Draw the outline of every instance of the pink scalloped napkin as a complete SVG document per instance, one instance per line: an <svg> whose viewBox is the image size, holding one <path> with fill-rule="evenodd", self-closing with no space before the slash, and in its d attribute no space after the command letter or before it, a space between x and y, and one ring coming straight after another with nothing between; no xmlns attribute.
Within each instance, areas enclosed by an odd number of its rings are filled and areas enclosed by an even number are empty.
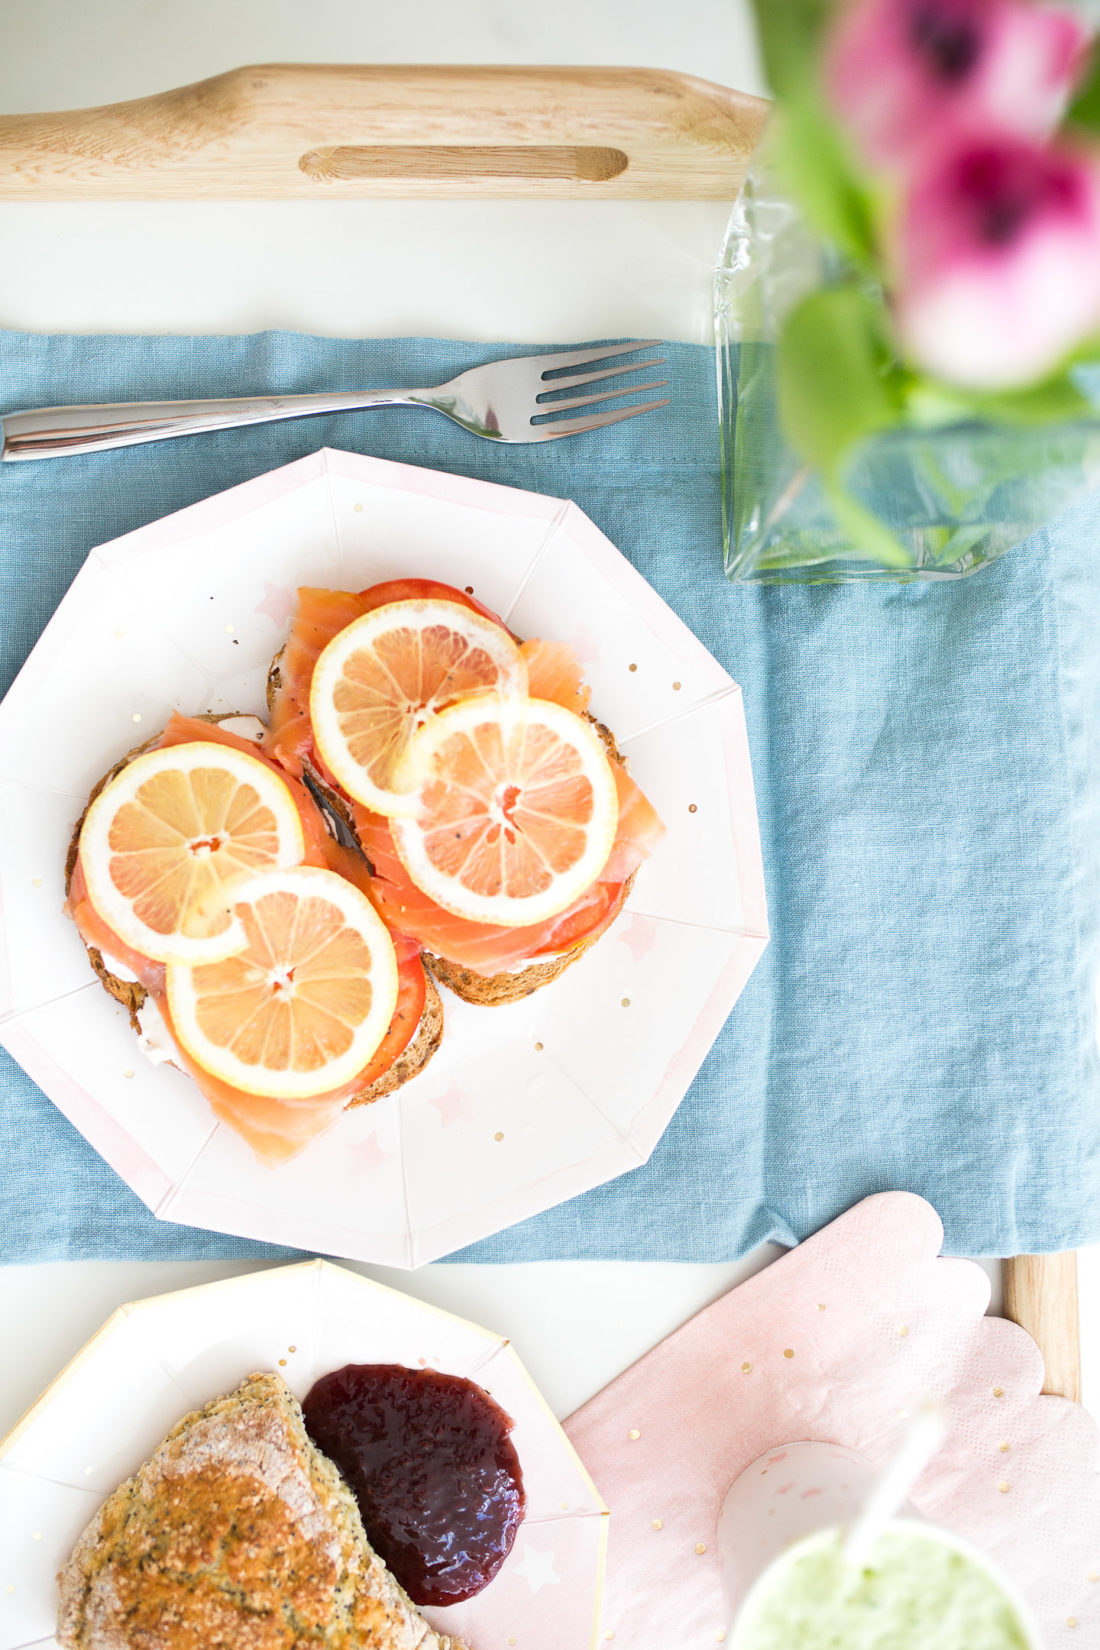
<svg viewBox="0 0 1100 1650"><path fill-rule="evenodd" d="M730 1484L758 1456L789 1441L818 1440L846 1445L878 1463L889 1455L902 1414L933 1395L946 1405L951 1427L943 1451L917 1485L911 1501L923 1515L966 1536L1011 1574L1036 1616L1047 1650L1100 1646L1100 1455L1097 1428L1083 1408L1041 1393L1043 1361L1031 1337L1011 1322L987 1316L988 1276L972 1262L938 1258L944 1230L932 1206L910 1193L886 1193L868 1198L806 1242L696 1316L575 1414L565 1427L611 1509L611 1539L601 1635L636 1650L701 1650L724 1640L726 1623L715 1539L719 1511Z"/></svg>

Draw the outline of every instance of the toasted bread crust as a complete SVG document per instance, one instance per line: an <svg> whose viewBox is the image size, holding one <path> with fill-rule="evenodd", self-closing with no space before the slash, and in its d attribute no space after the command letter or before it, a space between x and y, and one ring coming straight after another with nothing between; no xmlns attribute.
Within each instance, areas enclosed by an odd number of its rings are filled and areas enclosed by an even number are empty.
<svg viewBox="0 0 1100 1650"><path fill-rule="evenodd" d="M426 1067L440 1045L443 1034L443 1006L430 972L425 967L426 999L418 1029L410 1043L386 1073L348 1100L348 1108L368 1104L396 1090ZM132 1030L139 1036L141 1032L139 1014L150 994L140 982L124 980L111 971L99 949L85 941L81 935L93 971L108 994L127 1010ZM66 856L65 871L65 893L68 898L78 853L80 834L89 808L105 786L135 758L155 746L159 733L130 750L94 786L83 811L73 830ZM222 714L206 713L193 719L215 724L249 713L231 712Z"/></svg>

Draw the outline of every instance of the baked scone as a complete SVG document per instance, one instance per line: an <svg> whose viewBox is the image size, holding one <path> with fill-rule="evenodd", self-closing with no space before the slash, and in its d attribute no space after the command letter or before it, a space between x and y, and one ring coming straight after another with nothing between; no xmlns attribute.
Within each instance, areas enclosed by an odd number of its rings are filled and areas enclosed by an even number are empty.
<svg viewBox="0 0 1100 1650"><path fill-rule="evenodd" d="M333 1464L314 1448L305 1431L300 1407L279 1375L259 1373L178 1423L137 1473L110 1496L83 1533L59 1579L58 1641L67 1650L317 1650L465 1650L458 1640L435 1634L370 1546L353 1496Z"/></svg>

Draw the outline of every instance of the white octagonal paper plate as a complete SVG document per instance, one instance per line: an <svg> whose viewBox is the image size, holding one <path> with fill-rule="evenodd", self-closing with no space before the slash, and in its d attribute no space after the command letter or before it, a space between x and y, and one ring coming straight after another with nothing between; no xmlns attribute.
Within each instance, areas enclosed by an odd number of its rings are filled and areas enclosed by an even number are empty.
<svg viewBox="0 0 1100 1650"><path fill-rule="evenodd" d="M159 1218L353 1258L416 1267L646 1162L767 943L767 915L741 690L577 506L544 496L325 449L92 551L0 708L0 1041ZM357 589L394 576L425 576L472 589L520 635L568 641L583 664L596 714L613 729L636 777L663 817L669 833L640 872L624 914L591 951L551 986L509 1007L472 1007L446 993L444 1045L426 1070L391 1097L350 1112L290 1164L264 1168L179 1071L145 1062L120 1010L91 976L82 945L62 909L65 848L90 788L120 755L181 711L263 711L267 666L282 642L298 584Z"/></svg>
<svg viewBox="0 0 1100 1650"><path fill-rule="evenodd" d="M351 1362L394 1363L466 1376L488 1390L515 1423L512 1437L524 1476L528 1507L511 1554L488 1587L467 1603L423 1612L439 1630L459 1635L475 1650L588 1650L597 1633L606 1546L607 1510L569 1442L506 1339L322 1260L257 1273L122 1306L76 1357L0 1446L0 1650L45 1650L56 1645L57 1576L78 1536L107 1495L140 1466L176 1421L259 1370L277 1370L301 1400L318 1377Z"/></svg>

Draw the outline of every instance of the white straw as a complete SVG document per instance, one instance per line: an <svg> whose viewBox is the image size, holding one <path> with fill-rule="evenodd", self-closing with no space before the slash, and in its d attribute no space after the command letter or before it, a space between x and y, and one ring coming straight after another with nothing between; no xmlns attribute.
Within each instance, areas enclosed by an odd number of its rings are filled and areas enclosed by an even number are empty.
<svg viewBox="0 0 1100 1650"><path fill-rule="evenodd" d="M843 1543L842 1555L853 1569L862 1569L885 1528L906 1500L911 1489L940 1447L946 1432L946 1419L940 1407L930 1405L919 1412L909 1423L898 1448L879 1476L861 1513L852 1525Z"/></svg>

